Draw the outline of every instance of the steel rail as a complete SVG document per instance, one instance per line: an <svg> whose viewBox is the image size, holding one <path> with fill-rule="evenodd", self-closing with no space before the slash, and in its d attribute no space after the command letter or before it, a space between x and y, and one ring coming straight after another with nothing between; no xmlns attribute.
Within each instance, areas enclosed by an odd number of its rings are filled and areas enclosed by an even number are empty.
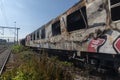
<svg viewBox="0 0 120 80"><path fill-rule="evenodd" d="M8 60L11 53L11 51L10 51L5 60L1 68L0 73L0 77L2 75L4 68Z"/></svg>
<svg viewBox="0 0 120 80"><path fill-rule="evenodd" d="M0 54L6 50L7 50L7 48L3 48L0 52Z"/></svg>

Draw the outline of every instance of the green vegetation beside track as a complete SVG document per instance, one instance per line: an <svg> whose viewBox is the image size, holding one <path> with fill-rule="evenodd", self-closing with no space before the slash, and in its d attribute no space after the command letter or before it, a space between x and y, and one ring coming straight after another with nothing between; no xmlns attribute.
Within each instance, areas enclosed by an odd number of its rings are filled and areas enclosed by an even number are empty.
<svg viewBox="0 0 120 80"><path fill-rule="evenodd" d="M0 78L2 80L73 80L73 75L71 71L72 64L67 62L62 62L57 59L57 57L52 57L50 58L48 57L46 52L39 53L39 54L31 50L20 45L16 45L12 47L13 57L14 59L13 60L14 62L12 64L12 68L7 70L7 68L1 77Z"/></svg>

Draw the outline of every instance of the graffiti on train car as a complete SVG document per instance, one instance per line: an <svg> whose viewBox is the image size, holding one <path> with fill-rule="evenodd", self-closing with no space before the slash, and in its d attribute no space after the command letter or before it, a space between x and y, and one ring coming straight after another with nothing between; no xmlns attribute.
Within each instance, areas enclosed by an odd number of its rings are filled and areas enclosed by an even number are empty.
<svg viewBox="0 0 120 80"><path fill-rule="evenodd" d="M102 39L98 38L99 39L92 39L89 44L88 47L88 51L91 52L98 52L100 46L104 44L105 40L106 39Z"/></svg>
<svg viewBox="0 0 120 80"><path fill-rule="evenodd" d="M119 52L120 54L120 35L114 42L114 48L118 54Z"/></svg>
<svg viewBox="0 0 120 80"><path fill-rule="evenodd" d="M99 33L101 34L97 34L97 37L93 37L95 36L91 37L91 40L90 38L88 46L87 51L90 52L98 52L102 51L103 52L108 50L109 52L113 53L115 53L115 51L118 53L120 53L120 36L118 31L114 30L104 30L103 32L98 30L98 33L101 32ZM110 50L110 52L108 49L109 46Z"/></svg>

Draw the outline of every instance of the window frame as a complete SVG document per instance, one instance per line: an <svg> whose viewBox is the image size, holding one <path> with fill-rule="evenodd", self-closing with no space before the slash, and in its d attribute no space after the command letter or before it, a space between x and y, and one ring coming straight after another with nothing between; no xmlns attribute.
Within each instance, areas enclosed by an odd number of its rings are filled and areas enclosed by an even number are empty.
<svg viewBox="0 0 120 80"><path fill-rule="evenodd" d="M37 33L33 32L33 40L36 40L36 34Z"/></svg>
<svg viewBox="0 0 120 80"><path fill-rule="evenodd" d="M119 6L120 8L120 2L115 4L111 5L111 1L109 0L108 1L108 2L110 13L110 19L112 23L116 23L120 22L120 19L115 21L112 20L112 13L111 9Z"/></svg>
<svg viewBox="0 0 120 80"><path fill-rule="evenodd" d="M40 33L39 28L36 32L37 37L36 35L38 41L39 38L40 40L40 34L39 36Z"/></svg>
<svg viewBox="0 0 120 80"><path fill-rule="evenodd" d="M61 25L60 20L55 21L53 24L52 22L51 28L52 32L52 36L56 36L61 35ZM53 25L57 24L55 23L59 23L59 27L60 33L54 34L53 35L54 32L52 31L56 29L55 28L53 29L54 26ZM55 25L55 27L56 27L56 26ZM58 26L57 25L57 27L58 27Z"/></svg>
<svg viewBox="0 0 120 80"><path fill-rule="evenodd" d="M79 30L81 30L83 28L76 29L77 30L72 30L68 31L68 23L67 19L68 21L68 16L72 15L73 14L78 11L80 12L81 18L82 18L84 22L85 28L84 27L83 29L87 29L88 27L87 12L85 4L84 6L83 6L69 14L69 15L66 16L66 20L67 24L66 25L67 27L66 28L69 33ZM82 8L84 8L85 6L85 14L83 14Z"/></svg>
<svg viewBox="0 0 120 80"><path fill-rule="evenodd" d="M32 35L31 33L30 35L30 39L31 37L30 41L32 41L33 40Z"/></svg>
<svg viewBox="0 0 120 80"><path fill-rule="evenodd" d="M42 30L41 28L41 39L45 39L46 37L46 32L44 27ZM44 34L44 38L42 35ZM44 29L44 33L43 32Z"/></svg>
<svg viewBox="0 0 120 80"><path fill-rule="evenodd" d="M33 37L34 36L32 32L31 36L32 34L32 42L34 40Z"/></svg>

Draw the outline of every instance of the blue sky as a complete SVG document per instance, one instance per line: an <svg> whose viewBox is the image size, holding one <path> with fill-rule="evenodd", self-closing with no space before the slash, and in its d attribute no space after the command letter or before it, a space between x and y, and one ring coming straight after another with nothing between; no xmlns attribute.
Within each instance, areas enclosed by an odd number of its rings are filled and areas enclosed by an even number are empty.
<svg viewBox="0 0 120 80"><path fill-rule="evenodd" d="M14 21L15 22L16 20L16 27L17 27L21 28L19 32L19 39L24 38L25 36L38 28L52 19L56 17L64 12L80 0L0 0L0 26L9 26L14 27L15 25ZM2 35L0 34L0 38L2 36L6 37L9 36L13 36L14 30L6 30L8 29L4 30L4 35ZM0 29L0 33L1 33L2 33L2 29Z"/></svg>

